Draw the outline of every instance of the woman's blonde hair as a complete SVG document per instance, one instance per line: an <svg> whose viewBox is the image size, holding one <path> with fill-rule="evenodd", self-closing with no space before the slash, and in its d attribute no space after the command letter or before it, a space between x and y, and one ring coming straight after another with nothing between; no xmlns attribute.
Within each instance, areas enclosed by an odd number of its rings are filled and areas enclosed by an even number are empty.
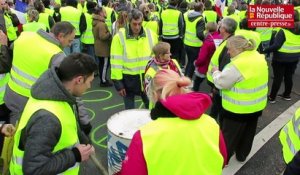
<svg viewBox="0 0 300 175"><path fill-rule="evenodd" d="M160 99L165 99L170 96L188 93L188 92L192 91L187 88L191 83L191 81L189 78L185 77L180 77L180 75L174 71L169 69L165 69L157 72L153 79L148 87L147 93L148 97L151 101L155 103L156 102Z"/></svg>
<svg viewBox="0 0 300 175"><path fill-rule="evenodd" d="M251 39L249 39L249 40L244 37L240 35L238 35L230 37L227 41L227 47L242 51L250 51L255 49L256 48L256 44L255 40Z"/></svg>

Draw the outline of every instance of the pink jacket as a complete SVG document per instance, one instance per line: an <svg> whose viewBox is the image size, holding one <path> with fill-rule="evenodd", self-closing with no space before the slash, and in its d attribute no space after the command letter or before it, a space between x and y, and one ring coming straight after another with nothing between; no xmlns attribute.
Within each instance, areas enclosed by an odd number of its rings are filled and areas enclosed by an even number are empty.
<svg viewBox="0 0 300 175"><path fill-rule="evenodd" d="M197 71L200 73L205 75L208 69L208 66L210 62L211 58L214 53L216 49L214 41L214 39L222 39L221 35L217 32L213 32L213 33L208 34L204 41L202 46L199 52L197 60L195 62L195 66Z"/></svg>
<svg viewBox="0 0 300 175"><path fill-rule="evenodd" d="M211 99L205 94L194 92L186 94L173 96L172 96L163 101L161 101L162 105L170 111L175 115L180 117L180 118L188 120L192 120L200 118L203 113L208 109L211 103ZM143 152L143 145L140 131L137 131L134 135L130 145L127 151L125 159L123 162L121 172L116 174L129 175L148 175L147 166ZM220 129L219 147L220 151L224 159L224 167L227 163L227 154L225 142L222 133Z"/></svg>

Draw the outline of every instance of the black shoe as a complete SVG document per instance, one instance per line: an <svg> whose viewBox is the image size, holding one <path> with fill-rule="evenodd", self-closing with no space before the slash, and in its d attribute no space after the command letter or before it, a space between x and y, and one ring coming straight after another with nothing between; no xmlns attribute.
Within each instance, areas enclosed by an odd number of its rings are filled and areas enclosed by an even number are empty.
<svg viewBox="0 0 300 175"><path fill-rule="evenodd" d="M113 84L107 81L108 82L100 83L100 87L112 87L113 85Z"/></svg>
<svg viewBox="0 0 300 175"><path fill-rule="evenodd" d="M273 104L277 102L276 101L275 99L270 97L269 95L268 98L269 103Z"/></svg>
<svg viewBox="0 0 300 175"><path fill-rule="evenodd" d="M286 101L291 101L291 97L289 96L285 96L282 94L280 94L277 96L285 100Z"/></svg>

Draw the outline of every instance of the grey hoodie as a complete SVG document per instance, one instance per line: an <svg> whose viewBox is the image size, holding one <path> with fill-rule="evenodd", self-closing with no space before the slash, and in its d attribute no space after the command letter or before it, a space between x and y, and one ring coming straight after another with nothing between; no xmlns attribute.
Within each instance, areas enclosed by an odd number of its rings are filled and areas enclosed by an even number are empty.
<svg viewBox="0 0 300 175"><path fill-rule="evenodd" d="M76 162L80 162L81 160L80 154L77 148L72 149L68 148L64 149L57 153L53 154L52 151L59 140L61 133L61 124L55 115L44 109L41 109L34 113L29 120L26 126L21 133L21 138L19 148L25 150L23 164L23 173L32 175L37 174L58 174L63 172L69 168L75 165ZM76 98L69 93L64 87L58 77L54 68L53 68L46 71L36 82L32 87L31 92L33 98L40 100L48 100L68 102L74 110L75 115L79 114L76 105ZM88 144L88 141L79 128L77 121L78 135L80 143ZM77 120L78 121L78 116L76 116Z"/></svg>
<svg viewBox="0 0 300 175"><path fill-rule="evenodd" d="M202 19L198 21L196 25L197 37L201 40L203 41L205 37L204 34L205 26L205 22L203 17ZM199 16L201 16L203 15L199 12L195 11L186 12L188 13L188 21L191 22L195 21ZM185 22L187 22L186 20Z"/></svg>

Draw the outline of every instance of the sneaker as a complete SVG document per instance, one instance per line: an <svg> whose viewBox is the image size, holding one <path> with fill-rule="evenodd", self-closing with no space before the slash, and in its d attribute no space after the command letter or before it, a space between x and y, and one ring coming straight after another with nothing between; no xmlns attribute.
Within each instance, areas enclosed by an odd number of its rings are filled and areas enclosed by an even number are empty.
<svg viewBox="0 0 300 175"><path fill-rule="evenodd" d="M291 97L289 96L285 96L282 94L280 94L277 96L287 101L291 101Z"/></svg>
<svg viewBox="0 0 300 175"><path fill-rule="evenodd" d="M276 100L272 98L269 96L268 95L268 99L269 103L273 104L276 103Z"/></svg>

